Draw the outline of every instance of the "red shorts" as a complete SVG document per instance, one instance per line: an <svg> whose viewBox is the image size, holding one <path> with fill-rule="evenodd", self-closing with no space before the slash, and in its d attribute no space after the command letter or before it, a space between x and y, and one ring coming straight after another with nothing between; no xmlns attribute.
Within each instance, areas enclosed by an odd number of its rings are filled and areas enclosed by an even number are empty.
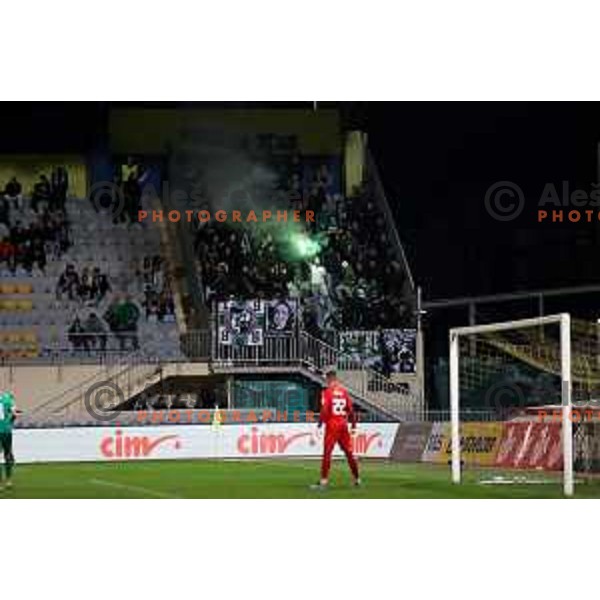
<svg viewBox="0 0 600 600"><path fill-rule="evenodd" d="M348 428L348 424L346 420L336 419L328 422L326 426L325 433L323 455L321 469L321 479L327 479L329 474L332 454L336 444L338 444L345 454L351 470L355 478L359 477L358 469L358 465L352 451L352 439Z"/></svg>
<svg viewBox="0 0 600 600"><path fill-rule="evenodd" d="M335 419L326 424L325 431L324 443L326 451L333 451L334 447L337 442L344 451L352 451L352 441L347 420Z"/></svg>

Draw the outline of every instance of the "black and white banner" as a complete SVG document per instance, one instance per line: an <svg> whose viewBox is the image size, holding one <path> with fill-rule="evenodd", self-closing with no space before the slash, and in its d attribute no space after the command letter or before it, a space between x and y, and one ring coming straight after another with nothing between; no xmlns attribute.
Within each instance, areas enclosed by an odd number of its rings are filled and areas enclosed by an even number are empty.
<svg viewBox="0 0 600 600"><path fill-rule="evenodd" d="M218 302L218 341L219 345L252 346L262 346L264 342L265 320L265 303L261 300L236 301Z"/></svg>
<svg viewBox="0 0 600 600"><path fill-rule="evenodd" d="M375 330L367 331L348 331L340 333L339 340L339 349L357 361L363 361L366 366L388 375L395 373L416 373L416 329L386 329L379 331Z"/></svg>
<svg viewBox="0 0 600 600"><path fill-rule="evenodd" d="M297 299L280 299L278 300L272 300L267 303L267 317L266 322L268 335L283 336L291 337L297 332L298 306Z"/></svg>

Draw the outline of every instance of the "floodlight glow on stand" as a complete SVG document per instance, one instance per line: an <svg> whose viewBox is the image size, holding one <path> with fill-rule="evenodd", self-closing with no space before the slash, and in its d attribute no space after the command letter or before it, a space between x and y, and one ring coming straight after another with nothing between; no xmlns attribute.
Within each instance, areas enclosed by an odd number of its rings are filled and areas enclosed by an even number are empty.
<svg viewBox="0 0 600 600"><path fill-rule="evenodd" d="M571 357L571 319L569 314L563 313L557 315L484 325L455 328L450 330L449 382L450 390L452 471L452 481L457 484L461 482L460 413L460 366L459 362L460 348L459 343L461 338L483 334L507 333L529 328L542 327L548 325L558 325L560 329L558 341L560 349L560 389L562 412L562 425L561 429L563 461L563 487L565 496L572 496L574 492L573 451L572 394Z"/></svg>

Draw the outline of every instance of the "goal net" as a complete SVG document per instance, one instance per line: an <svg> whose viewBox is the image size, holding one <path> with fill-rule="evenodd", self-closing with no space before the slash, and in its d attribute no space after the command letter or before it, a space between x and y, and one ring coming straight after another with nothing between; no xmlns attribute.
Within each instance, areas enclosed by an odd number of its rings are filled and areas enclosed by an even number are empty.
<svg viewBox="0 0 600 600"><path fill-rule="evenodd" d="M572 321L568 313L545 317L451 329L450 334L450 404L451 408L450 447L453 482L460 483L465 466L476 465L489 479L481 483L527 482L531 473L562 474L564 493L572 496L574 487L574 423L581 423L581 465L585 468L585 457L591 460L594 450L587 447L594 438L586 429L587 421L591 423L594 405L600 396L600 324ZM469 436L469 414L488 414L489 424L479 426L490 433L486 439L493 441L494 448L487 448L488 454L483 454ZM488 458L483 472L476 459L482 456Z"/></svg>

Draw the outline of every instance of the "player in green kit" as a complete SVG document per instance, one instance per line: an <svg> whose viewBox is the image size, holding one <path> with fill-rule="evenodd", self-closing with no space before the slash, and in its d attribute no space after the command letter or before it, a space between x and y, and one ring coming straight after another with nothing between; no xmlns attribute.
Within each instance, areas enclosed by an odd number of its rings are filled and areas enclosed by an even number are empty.
<svg viewBox="0 0 600 600"><path fill-rule="evenodd" d="M12 472L15 461L12 449L12 434L13 428L18 412L15 403L14 395L10 392L4 392L0 394L0 447L4 456L4 462L5 480L4 485L7 489L12 487ZM1 479L0 481L0 489L1 487Z"/></svg>

